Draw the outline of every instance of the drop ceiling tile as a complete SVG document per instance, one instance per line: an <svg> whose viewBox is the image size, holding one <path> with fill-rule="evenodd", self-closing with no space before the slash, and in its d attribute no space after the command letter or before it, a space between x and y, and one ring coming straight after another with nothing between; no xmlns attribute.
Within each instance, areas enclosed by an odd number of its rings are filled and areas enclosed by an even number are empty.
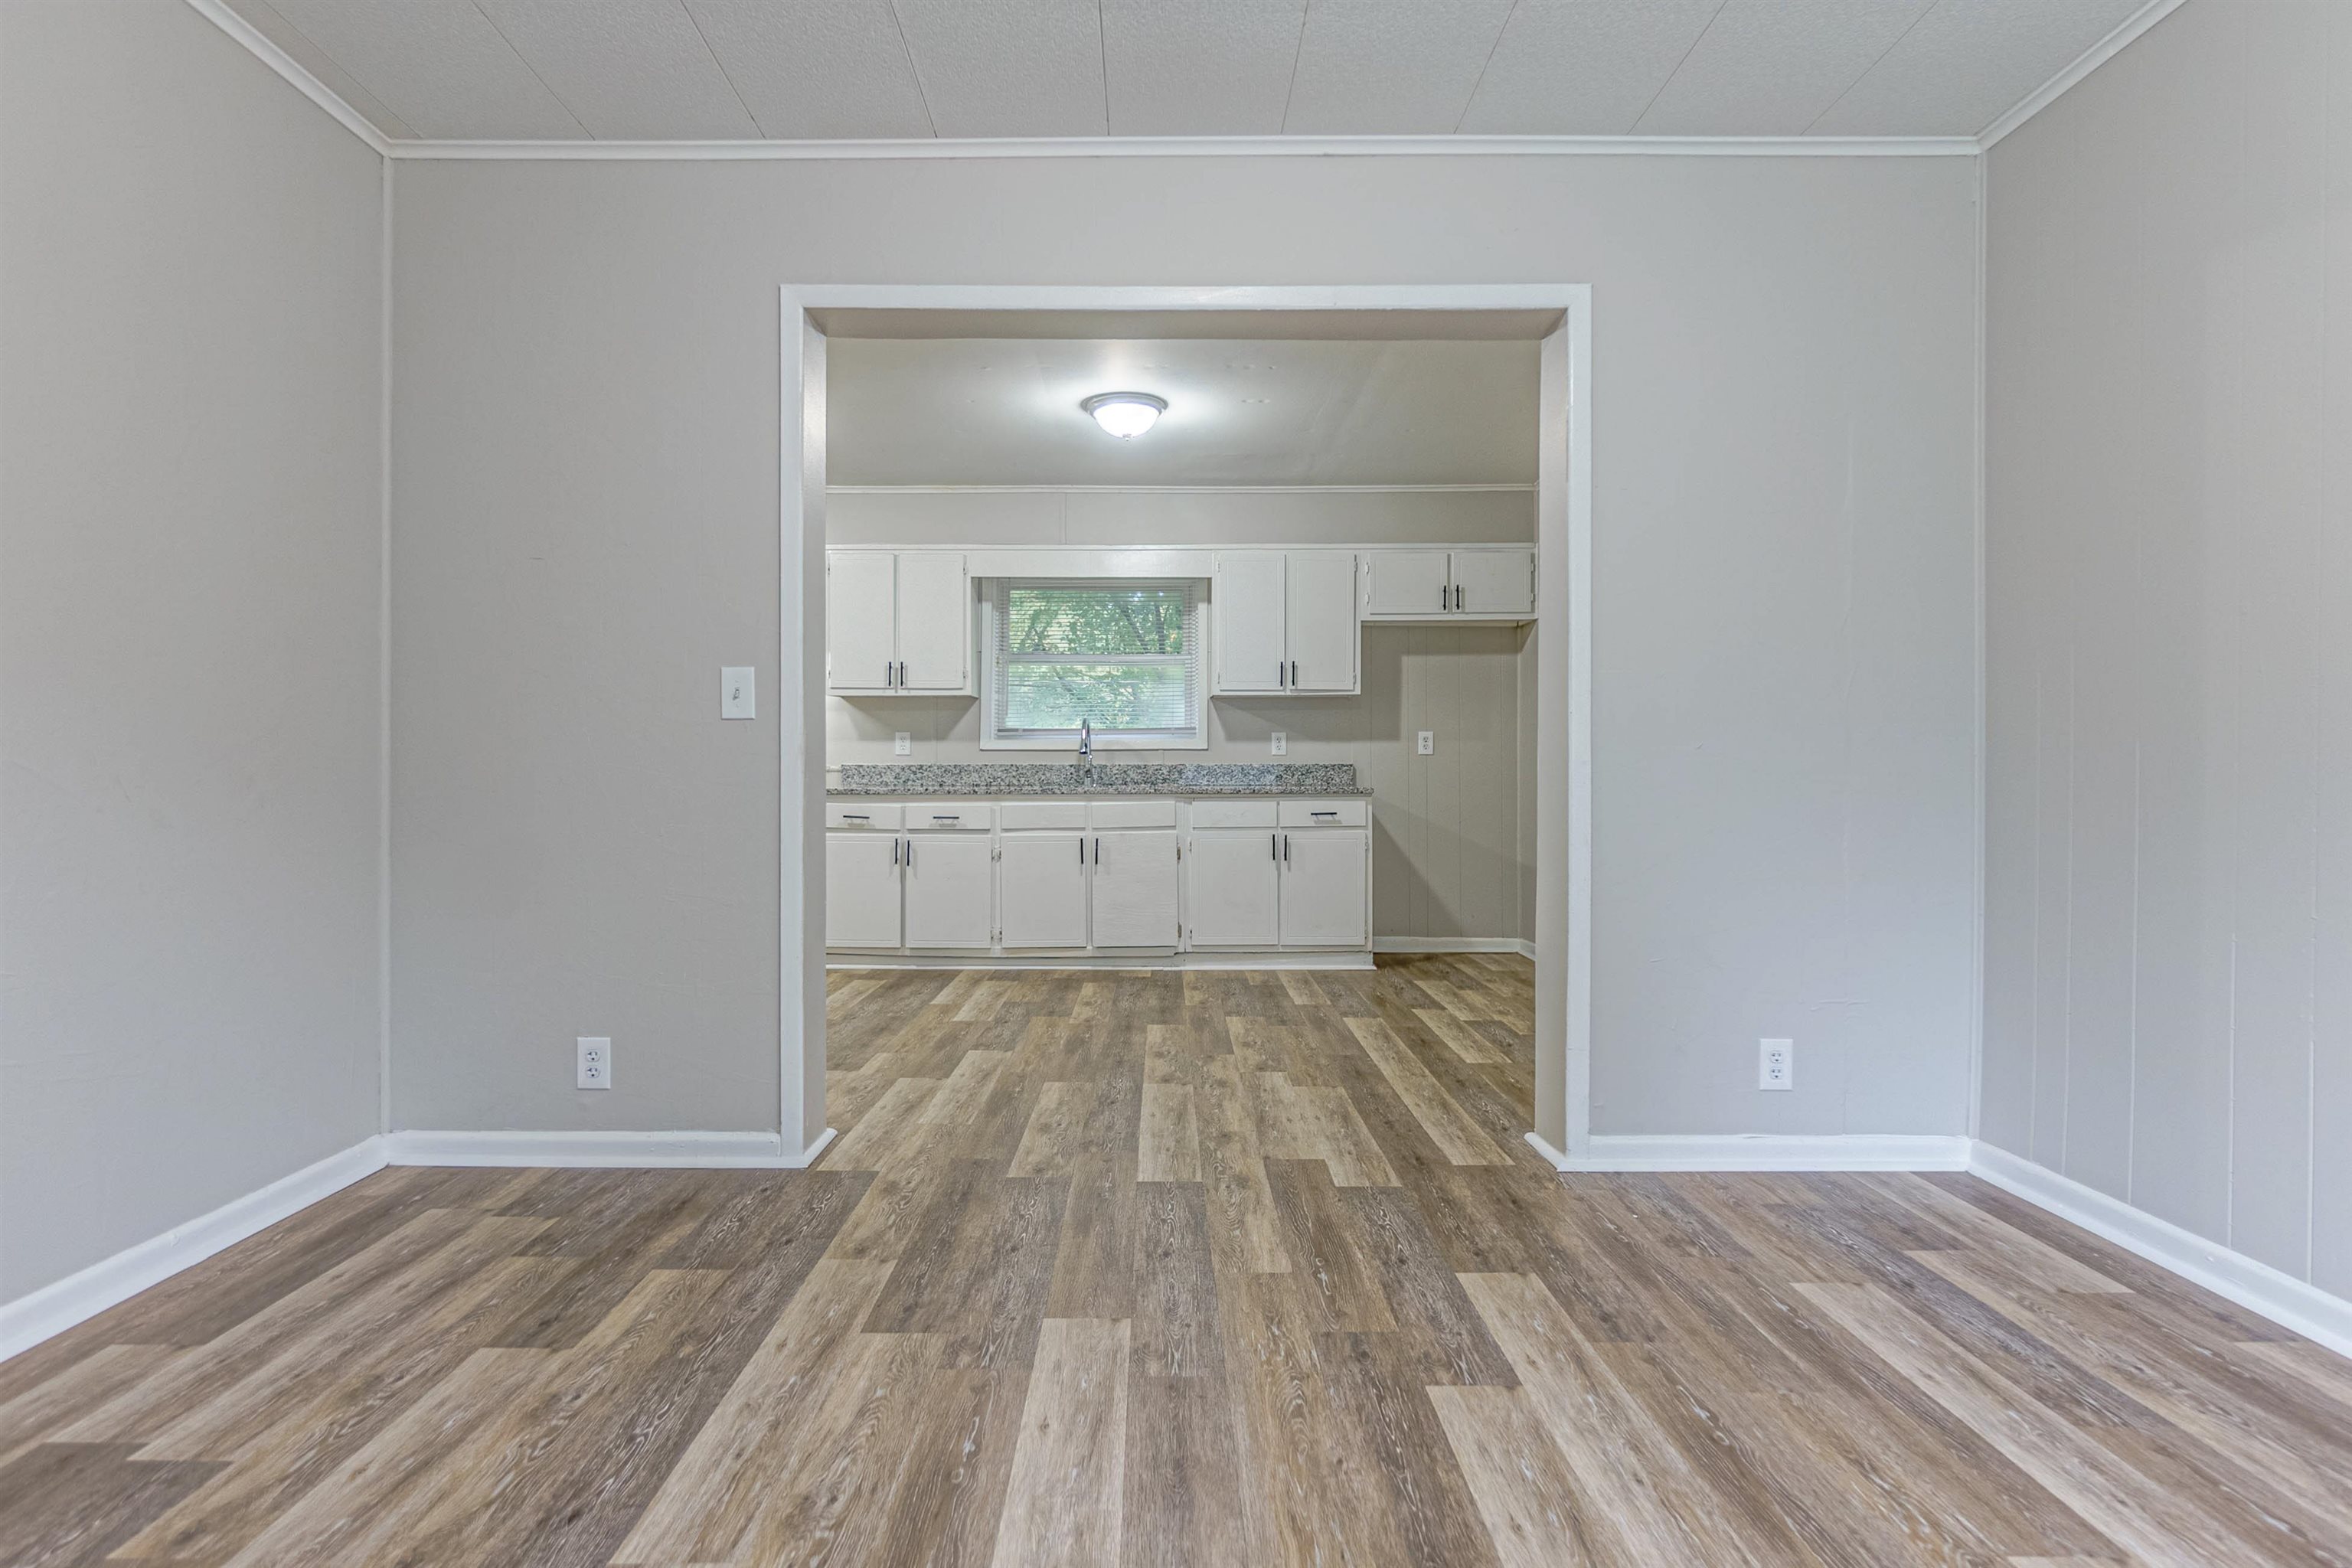
<svg viewBox="0 0 2352 1568"><path fill-rule="evenodd" d="M2145 0L1941 0L1810 129L1818 135L1974 135L2046 83L2142 7Z"/></svg>
<svg viewBox="0 0 2352 1568"><path fill-rule="evenodd" d="M895 0L897 12L938 134L945 138L1103 136L1107 130L1101 30L1097 0Z"/></svg>
<svg viewBox="0 0 2352 1568"><path fill-rule="evenodd" d="M1265 135L1280 132L1299 43L1306 0L1104 0L1102 10L1110 132L1113 135Z"/></svg>
<svg viewBox="0 0 2352 1568"><path fill-rule="evenodd" d="M1620 134L1629 132L1719 9L1723 0L1520 0L1502 33L1460 129L1473 134Z"/></svg>
<svg viewBox="0 0 2352 1568"><path fill-rule="evenodd" d="M689 0L687 7L764 136L771 139L927 138L934 133L899 27L885 0Z"/></svg>
<svg viewBox="0 0 2352 1568"><path fill-rule="evenodd" d="M526 63L593 135L600 139L740 139L757 135L755 127L680 0L478 0L484 11Z"/></svg>
<svg viewBox="0 0 2352 1568"><path fill-rule="evenodd" d="M398 140L415 139L417 133L339 67L267 0L227 0L230 8L384 136Z"/></svg>
<svg viewBox="0 0 2352 1568"><path fill-rule="evenodd" d="M1293 134L1439 134L1455 131L1511 8L1510 0L1316 0L1307 16L1284 130Z"/></svg>
<svg viewBox="0 0 2352 1568"><path fill-rule="evenodd" d="M342 69L356 79L425 139L579 140L586 134L581 124L538 79L473 0L272 0L278 11Z"/></svg>
<svg viewBox="0 0 2352 1568"><path fill-rule="evenodd" d="M1926 11L1929 0L1727 0L1636 125L1641 133L1666 135L1789 135L1801 133L1849 89Z"/></svg>

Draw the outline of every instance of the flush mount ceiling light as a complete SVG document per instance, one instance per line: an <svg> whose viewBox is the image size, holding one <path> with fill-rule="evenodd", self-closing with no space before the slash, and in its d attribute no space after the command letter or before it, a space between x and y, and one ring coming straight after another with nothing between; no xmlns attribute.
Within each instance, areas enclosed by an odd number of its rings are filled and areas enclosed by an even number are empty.
<svg viewBox="0 0 2352 1568"><path fill-rule="evenodd" d="M1104 431L1125 440L1147 432L1168 405L1165 400L1151 394L1137 392L1105 392L1082 399L1081 409L1093 416Z"/></svg>

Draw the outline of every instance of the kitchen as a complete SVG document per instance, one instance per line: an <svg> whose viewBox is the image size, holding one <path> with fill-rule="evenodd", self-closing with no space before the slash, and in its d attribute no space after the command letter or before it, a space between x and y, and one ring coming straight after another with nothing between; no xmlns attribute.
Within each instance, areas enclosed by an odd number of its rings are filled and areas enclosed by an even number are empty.
<svg viewBox="0 0 2352 1568"><path fill-rule="evenodd" d="M836 337L828 363L826 946L834 967L1370 967L1374 952L1529 952L1533 917L1535 344L1478 336L1371 340L1303 314L1268 315L1247 339L1150 335L1182 329L1145 316L1118 321L1119 335L1068 336L1101 322L1024 320L1022 336Z"/></svg>

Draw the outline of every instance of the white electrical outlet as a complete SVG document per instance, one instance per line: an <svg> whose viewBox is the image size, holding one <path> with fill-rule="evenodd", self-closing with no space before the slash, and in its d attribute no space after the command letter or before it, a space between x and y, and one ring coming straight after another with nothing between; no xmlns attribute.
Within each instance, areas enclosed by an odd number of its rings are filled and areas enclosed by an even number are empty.
<svg viewBox="0 0 2352 1568"><path fill-rule="evenodd" d="M612 1042L609 1037L583 1037L576 1039L576 1088L582 1089L608 1089L613 1086Z"/></svg>
<svg viewBox="0 0 2352 1568"><path fill-rule="evenodd" d="M894 754L902 757L911 754L911 732L894 732Z"/></svg>
<svg viewBox="0 0 2352 1568"><path fill-rule="evenodd" d="M1759 1088L1762 1090L1788 1090L1793 1089L1793 1041L1786 1038L1763 1038L1759 1040Z"/></svg>
<svg viewBox="0 0 2352 1568"><path fill-rule="evenodd" d="M1271 754L1276 756L1286 756L1286 731L1272 731L1271 736Z"/></svg>
<svg viewBox="0 0 2352 1568"><path fill-rule="evenodd" d="M751 667L724 667L722 670L722 695L721 718L727 720L749 720L755 717L755 669Z"/></svg>
<svg viewBox="0 0 2352 1568"><path fill-rule="evenodd" d="M1425 756L1433 754L1434 745L1434 732L1431 731L1420 731L1417 734L1417 753Z"/></svg>

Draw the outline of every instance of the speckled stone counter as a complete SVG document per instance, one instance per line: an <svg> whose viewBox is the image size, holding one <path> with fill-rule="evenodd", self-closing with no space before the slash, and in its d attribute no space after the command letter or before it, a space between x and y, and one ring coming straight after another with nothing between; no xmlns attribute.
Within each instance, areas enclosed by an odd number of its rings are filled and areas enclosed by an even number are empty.
<svg viewBox="0 0 2352 1568"><path fill-rule="evenodd" d="M1224 796L1228 795L1368 796L1373 792L1359 784L1352 763L1006 763L844 764L839 782L827 787L829 796L908 795L964 797L1091 795Z"/></svg>

